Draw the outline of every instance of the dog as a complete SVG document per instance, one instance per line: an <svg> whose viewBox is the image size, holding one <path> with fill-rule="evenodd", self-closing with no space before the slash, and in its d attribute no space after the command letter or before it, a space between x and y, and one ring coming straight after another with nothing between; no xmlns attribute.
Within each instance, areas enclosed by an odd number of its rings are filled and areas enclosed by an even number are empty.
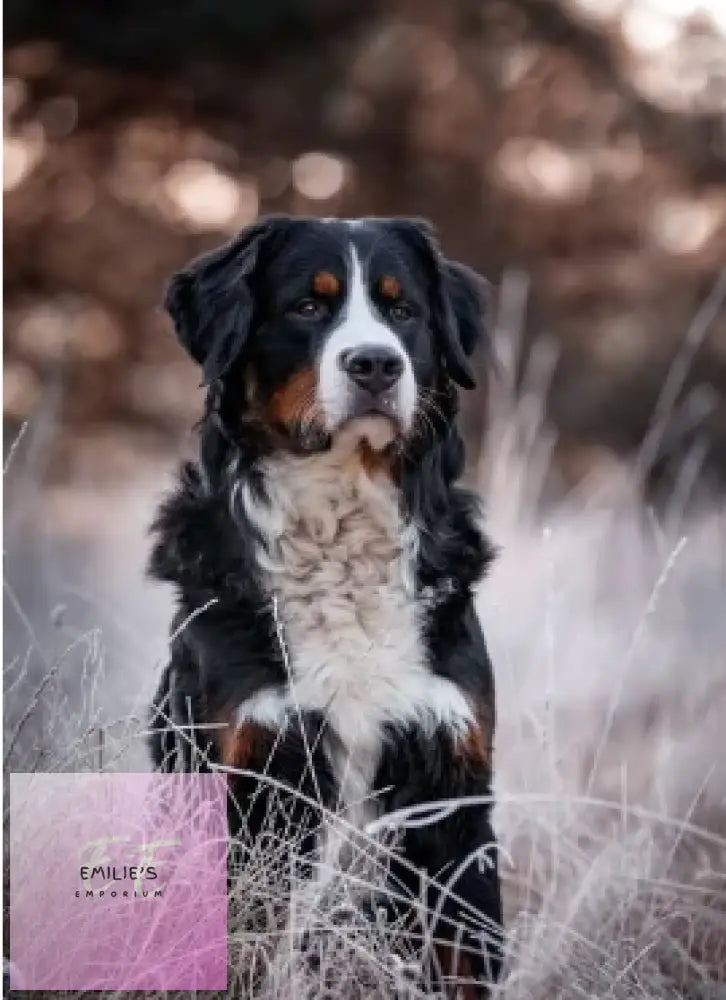
<svg viewBox="0 0 726 1000"><path fill-rule="evenodd" d="M485 337L486 285L469 267L444 259L432 227L416 219L324 220L270 216L172 276L164 301L182 345L201 368L206 395L198 461L184 463L176 488L163 503L154 522L150 575L174 585L178 599L169 659L152 710L151 750L157 768L169 770L220 766L229 772L231 833L255 836L269 820L269 795L290 789L284 822L296 824L297 851L312 864L320 857L320 820L312 806L339 811L357 827L390 813L438 800L473 799L422 823L404 825L389 872L397 895L420 901L422 890L436 919L440 976L459 977L473 996L485 996L500 970L502 919L496 845L490 817L494 699L492 671L472 592L493 558L475 495L455 484L464 467L464 447L456 425L458 389L475 387L472 352Z"/></svg>

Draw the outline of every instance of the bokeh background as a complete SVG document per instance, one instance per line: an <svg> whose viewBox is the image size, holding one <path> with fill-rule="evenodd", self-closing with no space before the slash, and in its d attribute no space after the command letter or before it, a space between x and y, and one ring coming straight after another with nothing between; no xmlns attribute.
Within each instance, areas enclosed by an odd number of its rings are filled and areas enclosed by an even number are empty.
<svg viewBox="0 0 726 1000"><path fill-rule="evenodd" d="M320 215L411 214L432 218L447 253L476 267L495 283L492 334L498 364L462 402L471 484L481 490L500 555L479 600L498 683L497 789L510 943L507 1000L601 997L617 1000L712 1000L726 977L726 307L726 4L719 0L153 0L5 0L5 292L5 767L17 770L148 766L143 749L144 712L164 656L172 597L143 581L147 524L180 454L194 451L192 426L202 411L197 371L179 348L158 305L169 273L267 211ZM319 983L293 982L283 961L260 996L319 996ZM333 978L361 968L358 952L332 959ZM241 976L260 941L230 951Z"/></svg>
<svg viewBox="0 0 726 1000"><path fill-rule="evenodd" d="M520 364L534 336L550 337L558 353L546 413L557 432L555 456L560 488L635 451L647 431L659 393L691 322L726 258L726 9L720 0L272 0L261 3L206 0L83 2L79 0L7 0L5 67L5 409L11 428L49 404L61 422L48 473L54 481L122 477L135 473L141 457L165 452L198 407L195 373L179 352L157 307L164 281L176 266L268 211L318 215L409 214L428 216L438 225L445 248L498 282L507 269L523 270L530 280ZM721 312L695 352L652 473L669 481L692 448L703 450L702 480L726 482L726 319ZM472 398L467 413L472 440L481 436L481 397Z"/></svg>

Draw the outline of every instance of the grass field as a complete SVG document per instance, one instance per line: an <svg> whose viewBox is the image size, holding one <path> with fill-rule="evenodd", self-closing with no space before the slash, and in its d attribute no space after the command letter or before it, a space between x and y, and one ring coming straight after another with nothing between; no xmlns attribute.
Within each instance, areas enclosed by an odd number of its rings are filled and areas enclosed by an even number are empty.
<svg viewBox="0 0 726 1000"><path fill-rule="evenodd" d="M711 1000L726 997L726 520L723 503L684 515L687 482L665 512L653 513L638 501L639 462L621 466L553 504L540 503L552 442L542 419L543 381L513 400L504 374L492 397L492 418L482 466L474 472L486 500L488 529L501 552L480 594L480 611L497 675L496 827L501 843L507 926L507 972L499 990L507 1000L575 1000L588 997ZM156 472L89 508L88 525L98 519L97 541L87 552L31 525L41 509L48 520L73 494L34 499L10 482L8 579L6 589L6 768L46 770L97 767L143 769L142 717L163 653L170 598L139 583L146 545L142 530L161 484ZM353 861L347 872L327 872L315 886L297 886L290 901L280 886L280 859L271 845L240 874L231 907L229 995L247 997L415 997L426 993L418 954L408 949L401 933L361 917L351 899L376 884L386 860L376 837L352 838L343 817L330 817L330 825L351 842ZM28 478L22 441L6 476Z"/></svg>

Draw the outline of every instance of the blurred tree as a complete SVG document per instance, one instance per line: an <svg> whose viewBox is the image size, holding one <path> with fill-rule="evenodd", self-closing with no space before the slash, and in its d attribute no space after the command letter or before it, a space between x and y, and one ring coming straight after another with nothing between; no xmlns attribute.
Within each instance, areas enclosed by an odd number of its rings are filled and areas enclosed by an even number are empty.
<svg viewBox="0 0 726 1000"><path fill-rule="evenodd" d="M659 7L657 0L627 0L600 10L589 0L396 0L383 4L336 0L268 0L264 3L191 0L143 4L136 0L10 0L6 6L6 412L13 422L34 411L50 383L62 385L62 434L55 465L58 475L72 475L86 442L95 442L93 469L116 452L106 440L149 434L161 445L190 422L195 382L155 306L171 269L263 212L429 215L439 227L447 249L495 278L517 269L530 275L529 300L521 316L508 304L503 322L518 390L542 392L557 437L555 466L565 484L638 449L656 414L666 423L650 440L652 479L673 486L686 459L698 482L726 482L726 318L719 302L691 348L686 333L726 259L726 22L717 1ZM464 417L472 443L480 436L485 402L481 394L466 397ZM544 330L555 348L554 370L533 343ZM664 379L686 357L683 376L669 382L669 407L662 405ZM139 450L126 451L129 469Z"/></svg>

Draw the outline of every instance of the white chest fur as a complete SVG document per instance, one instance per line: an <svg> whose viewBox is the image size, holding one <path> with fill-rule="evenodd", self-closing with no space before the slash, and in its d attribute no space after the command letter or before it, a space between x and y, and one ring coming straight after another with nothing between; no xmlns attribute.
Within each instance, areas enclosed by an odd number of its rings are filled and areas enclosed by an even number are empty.
<svg viewBox="0 0 726 1000"><path fill-rule="evenodd" d="M401 522L396 489L385 475L370 475L355 457L344 459L329 453L311 458L270 460L264 469L269 506L252 503L248 494L244 499L248 515L266 539L268 555L263 558L270 588L278 598L291 676L286 696L276 702L284 712L292 707L323 712L343 746L332 756L344 800L354 809L368 792L380 754L382 729L385 723L465 726L472 716L466 699L454 684L433 674L427 664L413 580L415 534ZM256 713L251 705L239 707L247 717Z"/></svg>

